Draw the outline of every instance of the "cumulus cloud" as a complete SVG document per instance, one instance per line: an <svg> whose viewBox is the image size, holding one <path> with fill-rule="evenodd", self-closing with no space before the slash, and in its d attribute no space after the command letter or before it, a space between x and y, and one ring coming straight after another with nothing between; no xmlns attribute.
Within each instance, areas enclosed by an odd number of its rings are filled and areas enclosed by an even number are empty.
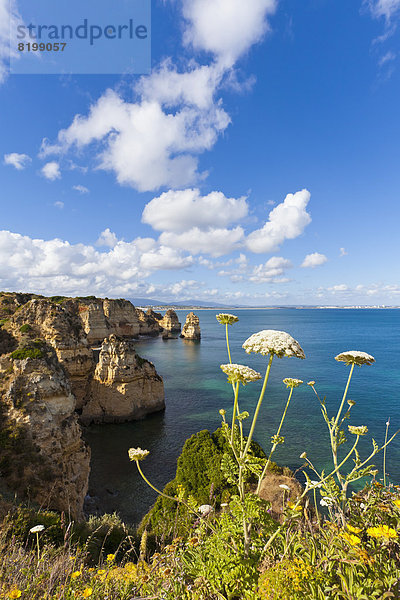
<svg viewBox="0 0 400 600"><path fill-rule="evenodd" d="M247 3L240 0L184 0L183 13L188 23L184 36L184 42L188 45L192 45L195 49L210 52L215 55L218 61L228 68L232 66L252 45L262 40L269 26L267 18L275 12L277 4L276 0L253 0Z"/></svg>
<svg viewBox="0 0 400 600"><path fill-rule="evenodd" d="M106 228L100 235L96 242L96 246L104 246L112 248L117 244L118 240L116 234L111 231L110 228Z"/></svg>
<svg viewBox="0 0 400 600"><path fill-rule="evenodd" d="M195 226L200 229L211 228L223 228L244 218L248 213L248 207L245 196L237 199L228 198L221 192L215 191L205 196L201 195L199 189L188 189L179 191L169 191L152 200L145 206L142 216L142 222L151 225L155 230L182 233Z"/></svg>
<svg viewBox="0 0 400 600"><path fill-rule="evenodd" d="M129 185L140 191L152 191L164 186L175 188L189 185L199 180L198 163L197 154L212 148L221 132L225 130L230 121L227 114L218 103L205 110L185 105L174 112L164 111L162 105L155 100L143 100L136 103L126 102L114 91L108 89L91 108L88 117L77 115L70 127L59 132L57 145L44 145L42 155L65 151L74 146L81 148L95 142L103 142L103 149L98 155L98 168L114 172L119 183Z"/></svg>
<svg viewBox="0 0 400 600"><path fill-rule="evenodd" d="M205 231L195 227L190 229L181 233L169 232L163 232L159 238L159 242L173 248L185 250L193 254L205 253L210 255L216 257L228 254L236 249L244 239L244 231L240 226L233 229L219 228L211 228Z"/></svg>
<svg viewBox="0 0 400 600"><path fill-rule="evenodd" d="M309 254L308 254L301 265L301 267L306 268L314 268L322 265L326 263L328 259L325 255L317 252Z"/></svg>
<svg viewBox="0 0 400 600"><path fill-rule="evenodd" d="M47 179L51 181L55 181L57 179L61 178L61 175L59 163L54 161L53 161L46 163L41 170L42 175Z"/></svg>
<svg viewBox="0 0 400 600"><path fill-rule="evenodd" d="M250 281L254 283L266 283L273 282L278 283L287 282L288 278L281 278L285 271L285 270L292 267L291 261L282 257L273 256L266 263L255 266L249 278Z"/></svg>
<svg viewBox="0 0 400 600"><path fill-rule="evenodd" d="M0 288L5 289L19 289L30 290L47 294L56 293L79 295L93 294L104 295L128 294L142 288L144 279L157 270L186 268L192 264L193 260L192 256L183 256L179 251L161 246L151 239L138 239L131 242L118 241L114 247L104 252L98 250L92 246L83 244L74 244L58 239L45 240L32 238L7 231L0 231L0 252L2 259L0 266Z"/></svg>
<svg viewBox="0 0 400 600"><path fill-rule="evenodd" d="M60 201L56 201L55 203L54 201L54 206L59 209L62 210L64 207L64 202Z"/></svg>
<svg viewBox="0 0 400 600"><path fill-rule="evenodd" d="M89 193L89 189L85 186L79 184L77 185L72 186L72 189L76 191L81 194L85 194Z"/></svg>
<svg viewBox="0 0 400 600"><path fill-rule="evenodd" d="M247 237L246 244L249 250L255 253L266 253L276 251L283 242L288 239L293 239L302 234L305 228L311 221L311 217L307 210L307 206L310 199L310 192L304 189L294 194L288 194L283 203L279 204L270 212L268 220L262 228L253 232Z"/></svg>
<svg viewBox="0 0 400 600"><path fill-rule="evenodd" d="M348 253L344 247L341 247L340 250L340 257L346 256Z"/></svg>
<svg viewBox="0 0 400 600"><path fill-rule="evenodd" d="M4 164L14 166L17 170L21 170L25 169L27 165L31 162L31 158L27 154L17 153L10 153L4 155Z"/></svg>

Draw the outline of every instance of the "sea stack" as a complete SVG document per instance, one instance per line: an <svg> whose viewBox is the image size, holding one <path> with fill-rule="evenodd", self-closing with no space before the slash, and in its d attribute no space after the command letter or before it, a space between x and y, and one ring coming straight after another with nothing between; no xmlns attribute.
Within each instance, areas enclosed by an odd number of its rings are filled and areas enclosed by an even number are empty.
<svg viewBox="0 0 400 600"><path fill-rule="evenodd" d="M182 330L181 337L188 340L200 340L201 336L201 332L200 328L199 319L192 311L186 316L186 321Z"/></svg>
<svg viewBox="0 0 400 600"><path fill-rule="evenodd" d="M163 331L162 338L176 337L181 331L181 324L176 313L173 309L168 309L163 318L159 321L159 325L162 327Z"/></svg>

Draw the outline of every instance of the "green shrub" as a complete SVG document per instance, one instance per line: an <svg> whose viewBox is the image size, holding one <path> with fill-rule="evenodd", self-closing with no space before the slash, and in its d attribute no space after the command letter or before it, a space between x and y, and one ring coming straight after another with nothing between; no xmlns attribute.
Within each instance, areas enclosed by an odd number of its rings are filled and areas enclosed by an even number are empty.
<svg viewBox="0 0 400 600"><path fill-rule="evenodd" d="M27 358L38 359L43 358L44 355L41 349L32 347L24 347L18 349L11 353L11 358L14 360L23 360Z"/></svg>
<svg viewBox="0 0 400 600"><path fill-rule="evenodd" d="M22 333L26 333L32 330L32 329L31 325L27 324L23 324L19 329L20 332Z"/></svg>

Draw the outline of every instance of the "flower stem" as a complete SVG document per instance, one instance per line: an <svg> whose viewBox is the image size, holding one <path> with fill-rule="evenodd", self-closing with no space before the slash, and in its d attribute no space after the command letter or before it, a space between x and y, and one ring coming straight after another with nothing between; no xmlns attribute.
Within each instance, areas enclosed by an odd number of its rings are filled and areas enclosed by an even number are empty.
<svg viewBox="0 0 400 600"><path fill-rule="evenodd" d="M342 401L340 406L335 420L333 426L333 432L336 427L338 423L344 404L348 391L354 368L355 363L352 363L349 374L345 390L343 396Z"/></svg>
<svg viewBox="0 0 400 600"><path fill-rule="evenodd" d="M246 445L243 452L242 458L244 459L246 456L251 443L256 423L261 406L264 397L267 384L271 368L273 358L274 354L270 354L270 356L265 376L263 385L256 408L253 419Z"/></svg>
<svg viewBox="0 0 400 600"><path fill-rule="evenodd" d="M262 473L259 479L257 488L256 493L257 494L259 493L262 481L267 471L272 456L278 444L274 443L271 450L264 468ZM280 424L277 431L276 436L279 436L283 423L285 419L288 408L292 395L294 387L291 387L288 399L281 419Z"/></svg>
<svg viewBox="0 0 400 600"><path fill-rule="evenodd" d="M390 423L390 417L386 423L385 442L383 458L383 469L384 483L384 487L386 487L386 449L387 445L386 445L388 433L388 431Z"/></svg>
<svg viewBox="0 0 400 600"><path fill-rule="evenodd" d="M226 325L226 339L228 355L230 364L232 364L230 348L229 341L228 324L227 322Z"/></svg>
<svg viewBox="0 0 400 600"><path fill-rule="evenodd" d="M233 446L234 431L234 427L238 403L239 387L239 381L237 381L235 387L235 394L233 412L232 420L231 433L231 446Z"/></svg>

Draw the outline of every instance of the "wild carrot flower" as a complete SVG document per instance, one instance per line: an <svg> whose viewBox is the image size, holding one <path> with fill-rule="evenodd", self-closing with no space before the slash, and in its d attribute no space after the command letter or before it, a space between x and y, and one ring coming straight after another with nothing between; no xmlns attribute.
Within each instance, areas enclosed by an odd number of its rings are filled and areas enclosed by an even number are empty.
<svg viewBox="0 0 400 600"><path fill-rule="evenodd" d="M300 386L303 382L302 380L291 378L286 378L282 380L284 381L283 382L287 387L288 388L295 388Z"/></svg>
<svg viewBox="0 0 400 600"><path fill-rule="evenodd" d="M396 539L398 536L397 532L392 528L391 528L386 525L380 525L380 526L368 528L367 531L368 535L371 537L377 538Z"/></svg>
<svg viewBox="0 0 400 600"><path fill-rule="evenodd" d="M44 530L45 529L44 525L36 525L30 529L30 533L38 533Z"/></svg>
<svg viewBox="0 0 400 600"><path fill-rule="evenodd" d="M227 324L232 325L240 320L237 316L227 313L221 313L217 315L216 314L216 319L222 324Z"/></svg>
<svg viewBox="0 0 400 600"><path fill-rule="evenodd" d="M356 435L362 436L367 434L368 432L368 428L365 426L353 426L349 425L348 427L349 433Z"/></svg>
<svg viewBox="0 0 400 600"><path fill-rule="evenodd" d="M338 354L334 359L340 362L344 362L348 365L353 364L360 366L365 365L363 364L369 365L373 364L375 361L374 357L364 352L358 351L348 351Z"/></svg>
<svg viewBox="0 0 400 600"><path fill-rule="evenodd" d="M284 443L285 439L283 436L277 435L273 435L271 438L271 444L279 445Z"/></svg>
<svg viewBox="0 0 400 600"><path fill-rule="evenodd" d="M224 364L219 366L223 372L228 375L228 383L234 383L239 382L245 385L250 382L252 382L261 379L261 374L250 368L244 365L238 364Z"/></svg>
<svg viewBox="0 0 400 600"><path fill-rule="evenodd" d="M129 459L132 461L141 461L145 459L149 454L150 452L147 450L143 450L139 447L137 448L130 448L128 451Z"/></svg>
<svg viewBox="0 0 400 600"><path fill-rule="evenodd" d="M302 359L306 358L304 352L298 342L286 332L274 330L263 330L254 334L247 339L242 346L247 353L259 353L265 356L269 354L278 356L279 358L295 356Z"/></svg>
<svg viewBox="0 0 400 600"><path fill-rule="evenodd" d="M301 459L306 459L307 457L307 453L305 452L303 452L300 456Z"/></svg>
<svg viewBox="0 0 400 600"><path fill-rule="evenodd" d="M280 484L279 487L284 490L289 491L290 491L290 487L288 485L284 484Z"/></svg>
<svg viewBox="0 0 400 600"><path fill-rule="evenodd" d="M312 387L313 386L314 386L316 382L314 381L311 381L307 382L307 385Z"/></svg>

